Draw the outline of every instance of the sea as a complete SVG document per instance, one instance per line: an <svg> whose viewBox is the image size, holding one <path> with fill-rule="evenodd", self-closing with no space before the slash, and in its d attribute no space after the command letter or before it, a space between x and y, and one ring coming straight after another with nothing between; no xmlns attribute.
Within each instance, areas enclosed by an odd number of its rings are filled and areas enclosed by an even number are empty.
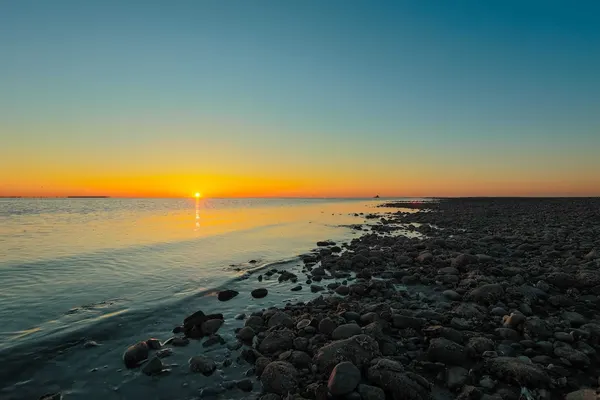
<svg viewBox="0 0 600 400"><path fill-rule="evenodd" d="M196 354L209 354L218 362L235 355L225 345L213 350L196 343L175 351L173 356L165 359L165 376L149 377L136 370L125 370L121 354L131 344L153 337L165 340L172 336L173 327L180 325L184 317L198 310L208 313L223 312L226 322L219 333L229 343L235 342L234 328L241 326L235 315L314 298L307 284L298 292L290 291L291 284L270 280L257 281L266 269L288 269L299 274L302 266L299 256L316 248L316 241L329 240L342 244L364 233L355 226L377 223L377 219L365 219L366 214L390 212L377 206L384 200L378 199L193 199L44 198L40 199L0 199L0 399L37 399L46 394L59 394L66 399L181 399L202 397L202 391L223 381L248 376L249 366L236 365L209 378L190 374L186 359ZM241 293L229 302L219 302L215 295L222 289L232 289ZM263 299L253 299L248 293L258 287L266 287L270 294ZM250 394L226 392L218 398L245 398Z"/></svg>

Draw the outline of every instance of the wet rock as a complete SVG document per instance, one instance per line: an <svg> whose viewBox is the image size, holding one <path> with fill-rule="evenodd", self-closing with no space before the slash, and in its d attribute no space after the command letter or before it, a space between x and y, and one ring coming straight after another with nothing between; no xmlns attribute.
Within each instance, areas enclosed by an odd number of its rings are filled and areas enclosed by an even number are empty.
<svg viewBox="0 0 600 400"><path fill-rule="evenodd" d="M251 392L253 389L253 382L249 379L244 379L236 382L236 387L241 390L245 392Z"/></svg>
<svg viewBox="0 0 600 400"><path fill-rule="evenodd" d="M258 288L251 291L251 296L254 298L258 299L266 297L268 293L268 290L265 288Z"/></svg>
<svg viewBox="0 0 600 400"><path fill-rule="evenodd" d="M216 365L214 361L202 355L191 357L188 362L189 364L190 371L196 373L201 373L206 376L211 376L216 369Z"/></svg>
<svg viewBox="0 0 600 400"><path fill-rule="evenodd" d="M222 325L224 321L222 320L224 319L211 319L202 323L201 328L201 332L206 336L212 335L216 333Z"/></svg>
<svg viewBox="0 0 600 400"><path fill-rule="evenodd" d="M576 312L570 311L564 311L562 314L562 319L569 323L571 326L575 327L579 327L585 324L586 324L587 320L584 316Z"/></svg>
<svg viewBox="0 0 600 400"><path fill-rule="evenodd" d="M163 369L163 365L162 362L159 357L153 357L151 360L142 367L142 372L147 375L155 375L161 373Z"/></svg>
<svg viewBox="0 0 600 400"><path fill-rule="evenodd" d="M234 290L223 290L225 291L220 291L217 296L218 300L221 301L226 301L230 300L235 297L240 293Z"/></svg>
<svg viewBox="0 0 600 400"><path fill-rule="evenodd" d="M295 336L293 332L287 329L282 329L284 330L273 331L268 334L260 343L259 347L259 351L264 354L271 354L280 351L288 350L293 348L293 344Z"/></svg>
<svg viewBox="0 0 600 400"><path fill-rule="evenodd" d="M416 261L420 263L428 263L432 261L433 260L433 256L432 254L428 252L424 252L417 256Z"/></svg>
<svg viewBox="0 0 600 400"><path fill-rule="evenodd" d="M430 361L441 362L450 365L460 365L464 364L466 360L464 347L456 343L444 338L437 338L432 340L427 351L427 356Z"/></svg>
<svg viewBox="0 0 600 400"><path fill-rule="evenodd" d="M187 346L190 342L190 341L187 337L183 336L178 336L172 338L171 344L176 347L182 347Z"/></svg>
<svg viewBox="0 0 600 400"><path fill-rule="evenodd" d="M221 345L226 343L224 339L219 335L217 334L213 334L208 337L202 344L203 347L210 347L218 344L222 344Z"/></svg>
<svg viewBox="0 0 600 400"><path fill-rule="evenodd" d="M464 368L460 367L452 367L448 369L446 377L446 385L449 389L454 390L460 389L466 383L468 376L468 370Z"/></svg>
<svg viewBox="0 0 600 400"><path fill-rule="evenodd" d="M339 285L335 290L336 293L343 296L347 296L350 292L350 291L349 287L344 285Z"/></svg>
<svg viewBox="0 0 600 400"><path fill-rule="evenodd" d="M555 332L554 334L554 338L559 341L567 343L572 343L575 341L574 337L570 333L562 332Z"/></svg>
<svg viewBox="0 0 600 400"><path fill-rule="evenodd" d="M484 369L490 373L495 375L500 379L508 383L515 383L522 386L535 387L547 387L550 383L550 378L542 369L534 365L512 357L498 357L494 358L486 359L484 363Z"/></svg>
<svg viewBox="0 0 600 400"><path fill-rule="evenodd" d="M277 326L283 326L287 328L294 328L294 322L292 318L286 313L281 311L278 311L270 317L266 325L270 328Z"/></svg>
<svg viewBox="0 0 600 400"><path fill-rule="evenodd" d="M260 378L264 391L281 395L285 395L297 389L298 381L298 373L292 364L282 361L275 361L268 364L265 368Z"/></svg>
<svg viewBox="0 0 600 400"><path fill-rule="evenodd" d="M248 318L245 322L244 326L248 326L250 327L256 332L260 331L263 326L264 326L264 322L263 318L259 316L253 315Z"/></svg>
<svg viewBox="0 0 600 400"><path fill-rule="evenodd" d="M302 351L287 351L279 355L279 360L284 361L290 362L295 367L299 369L308 368L312 362L312 358L306 353Z"/></svg>
<svg viewBox="0 0 600 400"><path fill-rule="evenodd" d="M367 377L369 382L381 388L387 393L387 397L396 400L424 400L429 399L430 383L419 375L404 371L403 365L393 360L385 359L378 359L368 370Z"/></svg>
<svg viewBox="0 0 600 400"><path fill-rule="evenodd" d="M262 357L258 357L255 361L255 371L257 376L260 377L265 368L271 361L269 358L260 356Z"/></svg>
<svg viewBox="0 0 600 400"><path fill-rule="evenodd" d="M302 290L302 286L300 285L298 285L293 287L289 290L294 291L298 291Z"/></svg>
<svg viewBox="0 0 600 400"><path fill-rule="evenodd" d="M350 362L341 362L334 367L330 375L327 385L330 393L335 396L339 396L347 394L353 391L359 383L361 379L361 372L355 365Z"/></svg>
<svg viewBox="0 0 600 400"><path fill-rule="evenodd" d="M379 346L375 340L369 336L362 334L343 340L335 341L320 348L314 359L319 371L329 374L337 363L345 361L350 361L360 369L367 365L374 358L380 355Z"/></svg>
<svg viewBox="0 0 600 400"><path fill-rule="evenodd" d="M386 400L385 393L381 388L374 386L363 384L358 385L358 392L363 400Z"/></svg>
<svg viewBox="0 0 600 400"><path fill-rule="evenodd" d="M318 285L312 284L310 287L312 293L314 293L325 290L324 287Z"/></svg>
<svg viewBox="0 0 600 400"><path fill-rule="evenodd" d="M468 254L461 254L452 260L452 267L455 267L460 268L466 266L470 264L474 264L478 263L479 260L477 256L472 255Z"/></svg>
<svg viewBox="0 0 600 400"><path fill-rule="evenodd" d="M255 335L255 331L250 326L246 326L238 331L236 335L236 337L240 340L244 342L251 342Z"/></svg>
<svg viewBox="0 0 600 400"><path fill-rule="evenodd" d="M157 350L156 356L160 358L165 358L171 356L174 352L172 348L164 348L158 351Z"/></svg>
<svg viewBox="0 0 600 400"><path fill-rule="evenodd" d="M293 342L293 348L300 351L306 351L308 348L309 343L309 339L308 339L304 337L296 337Z"/></svg>
<svg viewBox="0 0 600 400"><path fill-rule="evenodd" d="M542 338L543 339L552 337L552 333L548 326L546 322L538 318L533 317L527 319L524 324L524 332L528 334L532 337Z"/></svg>
<svg viewBox="0 0 600 400"><path fill-rule="evenodd" d="M334 340L346 339L356 335L360 334L362 331L360 326L354 323L347 324L341 325L335 328L331 335Z"/></svg>
<svg viewBox="0 0 600 400"><path fill-rule="evenodd" d="M139 342L134 345L130 346L123 354L123 360L127 368L134 368L138 366L140 362L146 360L149 354L149 350L148 345L144 342Z"/></svg>
<svg viewBox="0 0 600 400"><path fill-rule="evenodd" d="M503 318L503 323L504 327L514 329L525 322L526 318L523 314L517 313L512 313L509 315L505 315Z"/></svg>

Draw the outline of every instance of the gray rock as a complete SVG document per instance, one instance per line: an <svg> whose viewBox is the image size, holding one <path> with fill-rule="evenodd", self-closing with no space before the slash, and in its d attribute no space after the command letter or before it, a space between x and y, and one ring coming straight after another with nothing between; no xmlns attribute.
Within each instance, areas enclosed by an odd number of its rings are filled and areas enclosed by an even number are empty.
<svg viewBox="0 0 600 400"><path fill-rule="evenodd" d="M452 290L446 290L442 293L443 295L443 296L450 300L455 301L460 301L462 298L462 296L456 292Z"/></svg>
<svg viewBox="0 0 600 400"><path fill-rule="evenodd" d="M512 313L509 315L507 315L503 317L503 323L504 327L513 329L517 327L525 322L526 318L523 314L519 313Z"/></svg>
<svg viewBox="0 0 600 400"><path fill-rule="evenodd" d="M563 346L557 347L554 348L554 354L558 357L564 358L565 359L575 366L584 367L590 365L590 360L584 353L577 350L567 345Z"/></svg>
<svg viewBox="0 0 600 400"><path fill-rule="evenodd" d="M341 362L334 367L330 375L328 382L328 388L330 393L335 396L339 396L347 394L353 391L359 383L361 379L361 372L355 365L350 362Z"/></svg>
<svg viewBox="0 0 600 400"><path fill-rule="evenodd" d="M358 385L358 392L361 396L362 400L386 400L385 392L381 388L374 386L363 384Z"/></svg>
<svg viewBox="0 0 600 400"><path fill-rule="evenodd" d="M464 368L455 366L448 369L446 377L446 385L449 389L453 390L457 390L461 388L466 383L468 376L468 370Z"/></svg>
<svg viewBox="0 0 600 400"><path fill-rule="evenodd" d="M297 389L298 381L298 373L295 367L290 363L282 361L275 361L268 364L264 369L260 378L264 391L269 393L273 393L281 395L285 395Z"/></svg>
<svg viewBox="0 0 600 400"><path fill-rule="evenodd" d="M483 356L484 353L488 351L494 351L494 341L488 338L482 337L471 337L468 342L465 348L466 348L467 353L470 357L477 358Z"/></svg>
<svg viewBox="0 0 600 400"><path fill-rule="evenodd" d="M437 362L441 362L450 365L460 365L464 364L466 360L464 347L456 343L444 338L437 338L432 340L427 351L427 356L430 361Z"/></svg>
<svg viewBox="0 0 600 400"><path fill-rule="evenodd" d="M176 347L184 347L188 345L189 345L190 341L187 337L179 336L172 338L171 344Z"/></svg>
<svg viewBox="0 0 600 400"><path fill-rule="evenodd" d="M480 304L492 304L499 300L503 298L504 294L504 290L500 284L487 284L479 287L473 290L469 293L468 298Z"/></svg>
<svg viewBox="0 0 600 400"><path fill-rule="evenodd" d="M237 381L236 384L237 388L245 392L251 392L253 389L253 382L249 379L242 379L244 380Z"/></svg>
<svg viewBox="0 0 600 400"><path fill-rule="evenodd" d="M524 324L524 332L528 334L531 337L535 337L543 339L549 338L553 335L546 322L541 319L535 317L531 317L526 320Z"/></svg>
<svg viewBox="0 0 600 400"><path fill-rule="evenodd" d="M564 311L562 314L562 319L568 322L571 326L575 327L579 327L585 324L586 324L587 320L584 316L576 312L570 311Z"/></svg>
<svg viewBox="0 0 600 400"><path fill-rule="evenodd" d="M190 370L191 372L200 373L206 376L210 376L216 369L216 365L214 361L202 355L191 357L188 362Z"/></svg>
<svg viewBox="0 0 600 400"><path fill-rule="evenodd" d="M555 332L554 334L554 338L559 341L568 343L572 343L575 341L573 336L569 333L563 332Z"/></svg>
<svg viewBox="0 0 600 400"><path fill-rule="evenodd" d="M326 317L321 320L318 327L319 331L320 332L326 335L331 335L337 326L337 325L333 320L328 317Z"/></svg>
<svg viewBox="0 0 600 400"><path fill-rule="evenodd" d="M147 375L155 375L161 373L163 369L163 365L162 362L159 357L153 357L151 360L142 367L142 372Z"/></svg>
<svg viewBox="0 0 600 400"><path fill-rule="evenodd" d="M374 358L380 355L379 345L372 337L362 334L351 337L348 339L336 341L322 347L320 349L315 356L314 359L319 371L330 374L333 368L339 363L345 361L350 361L360 369L367 365Z"/></svg>
<svg viewBox="0 0 600 400"><path fill-rule="evenodd" d="M269 358L260 356L256 359L255 364L255 370L257 377L260 377L266 367L271 361Z"/></svg>
<svg viewBox="0 0 600 400"><path fill-rule="evenodd" d="M148 358L149 350L148 345L144 342L140 342L131 346L124 352L123 356L123 360L127 368L134 368L138 366L140 362L145 360Z"/></svg>
<svg viewBox="0 0 600 400"><path fill-rule="evenodd" d="M416 318L399 314L393 314L392 317L392 322L394 327L401 329L411 328L416 330L420 330L424 325L426 321L420 318Z"/></svg>
<svg viewBox="0 0 600 400"><path fill-rule="evenodd" d="M360 326L354 323L350 323L348 324L344 324L336 327L332 333L332 339L337 340L346 339L356 335L360 334L362 331Z"/></svg>
<svg viewBox="0 0 600 400"><path fill-rule="evenodd" d="M312 284L310 287L312 293L317 293L315 292L323 291L324 289L324 287L318 285Z"/></svg>
<svg viewBox="0 0 600 400"><path fill-rule="evenodd" d="M255 331L249 326L244 326L236 335L236 337L240 340L246 342L251 342L255 335Z"/></svg>
<svg viewBox="0 0 600 400"><path fill-rule="evenodd" d="M201 328L202 333L207 336L211 335L216 333L222 325L224 321L221 319L211 319L202 323Z"/></svg>
<svg viewBox="0 0 600 400"><path fill-rule="evenodd" d="M343 296L347 296L348 295L350 291L349 287L345 285L340 285L342 286L338 286L335 290L336 293Z"/></svg>
<svg viewBox="0 0 600 400"><path fill-rule="evenodd" d="M245 322L245 326L249 326L253 328L255 332L260 331L260 330L264 325L264 321L262 317L256 316L250 316Z"/></svg>
<svg viewBox="0 0 600 400"><path fill-rule="evenodd" d="M281 311L278 311L270 317L266 325L270 328L280 325L281 325L287 328L292 328L294 327L294 323L292 318L286 313Z"/></svg>
<svg viewBox="0 0 600 400"><path fill-rule="evenodd" d="M383 389L389 395L385 398L390 398L394 400L424 400L429 399L429 394L431 385L427 380L416 374L404 371L402 364L388 359L378 359L368 370L367 377L369 382Z"/></svg>
<svg viewBox="0 0 600 400"><path fill-rule="evenodd" d="M524 362L516 358L510 357L498 357L486 359L484 363L484 369L490 373L495 375L500 379L508 383L516 382L519 385L531 387L547 387L550 383L550 377L541 369L533 364Z"/></svg>
<svg viewBox="0 0 600 400"><path fill-rule="evenodd" d="M145 341L149 349L156 350L160 349L162 347L161 343L159 339L151 338Z"/></svg>
<svg viewBox="0 0 600 400"><path fill-rule="evenodd" d="M282 329L284 330L273 331L268 334L260 343L258 348L261 353L266 354L271 354L280 351L288 350L293 348L293 344L295 336L293 332L287 329Z"/></svg>
<svg viewBox="0 0 600 400"><path fill-rule="evenodd" d="M568 393L565 398L565 400L597 400L598 398L597 393L596 395L596 390L592 389L579 389L579 390L572 392Z"/></svg>

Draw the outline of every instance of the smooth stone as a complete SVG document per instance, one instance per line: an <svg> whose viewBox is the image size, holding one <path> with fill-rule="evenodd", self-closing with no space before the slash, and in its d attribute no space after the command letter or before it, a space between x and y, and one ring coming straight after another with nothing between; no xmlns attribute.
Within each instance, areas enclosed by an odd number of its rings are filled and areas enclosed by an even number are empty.
<svg viewBox="0 0 600 400"><path fill-rule="evenodd" d="M302 290L302 286L300 285L298 285L293 287L289 290L294 291L298 291Z"/></svg>
<svg viewBox="0 0 600 400"><path fill-rule="evenodd" d="M138 366L140 362L146 360L149 354L149 350L148 345L144 342L140 342L131 346L124 352L123 356L123 360L127 368L134 368Z"/></svg>
<svg viewBox="0 0 600 400"><path fill-rule="evenodd" d="M266 297L268 293L268 290L265 288L259 288L251 291L251 296L254 298L258 299Z"/></svg>
<svg viewBox="0 0 600 400"><path fill-rule="evenodd" d="M385 392L381 388L374 386L363 384L358 385L358 392L363 400L386 400Z"/></svg>
<svg viewBox="0 0 600 400"><path fill-rule="evenodd" d="M253 328L249 326L246 326L242 328L237 332L236 337L240 340L246 342L251 342L255 335L255 332Z"/></svg>
<svg viewBox="0 0 600 400"><path fill-rule="evenodd" d="M190 370L191 372L200 373L206 376L210 376L216 369L216 365L214 361L202 355L191 357L188 362Z"/></svg>
<svg viewBox="0 0 600 400"><path fill-rule="evenodd" d="M334 329L332 333L332 339L337 340L346 339L359 334L363 331L360 326L354 323L350 323L341 325Z"/></svg>
<svg viewBox="0 0 600 400"><path fill-rule="evenodd" d="M201 328L202 333L207 336L214 334L217 332L224 322L222 319L211 319L202 323Z"/></svg>
<svg viewBox="0 0 600 400"><path fill-rule="evenodd" d="M462 297L461 295L456 292L452 290L446 290L442 293L443 295L443 296L453 301L460 301Z"/></svg>
<svg viewBox="0 0 600 400"><path fill-rule="evenodd" d="M248 379L242 379L244 380L237 381L236 384L237 388L245 392L251 392L253 389L253 384L252 380Z"/></svg>
<svg viewBox="0 0 600 400"><path fill-rule="evenodd" d="M340 396L352 392L360 382L361 378L361 372L353 363L345 361L338 364L333 368L328 381L328 388L330 393L335 396Z"/></svg>
<svg viewBox="0 0 600 400"><path fill-rule="evenodd" d="M142 367L142 372L148 376L153 375L159 374L163 370L163 366L162 362L159 357L154 357Z"/></svg>
<svg viewBox="0 0 600 400"><path fill-rule="evenodd" d="M227 301L235 297L240 293L234 290L223 290L225 291L220 291L217 296L218 300L221 301Z"/></svg>
<svg viewBox="0 0 600 400"><path fill-rule="evenodd" d="M265 366L260 378L260 380L263 386L264 391L268 393L273 393L281 395L285 395L290 392L297 389L298 381L298 372L292 364L284 361L274 361Z"/></svg>

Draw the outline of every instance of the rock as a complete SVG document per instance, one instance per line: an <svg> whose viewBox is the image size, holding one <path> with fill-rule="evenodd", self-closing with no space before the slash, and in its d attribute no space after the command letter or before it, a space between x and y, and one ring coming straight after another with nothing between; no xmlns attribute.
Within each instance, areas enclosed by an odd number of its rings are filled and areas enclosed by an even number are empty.
<svg viewBox="0 0 600 400"><path fill-rule="evenodd" d="M443 295L443 296L450 300L455 301L460 301L462 297L461 295L456 292L452 290L446 290L442 293Z"/></svg>
<svg viewBox="0 0 600 400"><path fill-rule="evenodd" d="M260 378L264 391L269 393L273 393L281 395L285 395L297 389L298 381L298 373L291 363L280 361L275 361L268 364L265 368Z"/></svg>
<svg viewBox="0 0 600 400"><path fill-rule="evenodd" d="M572 343L575 341L574 337L570 333L562 332L555 332L554 334L554 338L559 341L561 341L567 343Z"/></svg>
<svg viewBox="0 0 600 400"><path fill-rule="evenodd" d="M156 353L156 356L160 358L165 358L171 356L174 352L172 348L163 348Z"/></svg>
<svg viewBox="0 0 600 400"><path fill-rule="evenodd" d="M509 313L503 308L501 307L494 307L490 312L491 315L496 316L500 316L502 317Z"/></svg>
<svg viewBox="0 0 600 400"><path fill-rule="evenodd" d="M270 328L281 325L287 328L293 328L294 326L294 322L292 318L286 313L281 311L278 311L270 317L266 325Z"/></svg>
<svg viewBox="0 0 600 400"><path fill-rule="evenodd" d="M432 261L433 260L433 256L432 254L428 252L423 252L425 253L421 253L418 257L417 255L416 261L420 263L427 263Z"/></svg>
<svg viewBox="0 0 600 400"><path fill-rule="evenodd" d="M271 354L280 351L288 350L293 348L293 344L295 336L293 332L287 329L282 329L284 330L279 330L270 332L260 343L258 349L261 353L266 354Z"/></svg>
<svg viewBox="0 0 600 400"><path fill-rule="evenodd" d="M451 365L460 365L464 364L466 360L464 347L456 343L444 338L437 338L430 341L429 347L427 351L427 356L430 361L436 362L440 362Z"/></svg>
<svg viewBox="0 0 600 400"><path fill-rule="evenodd" d="M251 291L251 296L258 299L266 297L268 293L268 290L265 288L259 288Z"/></svg>
<svg viewBox="0 0 600 400"><path fill-rule="evenodd" d="M244 325L247 326L251 327L256 332L260 331L264 324L264 321L262 317L258 316L251 316L246 320Z"/></svg>
<svg viewBox="0 0 600 400"><path fill-rule="evenodd" d="M429 399L429 394L431 385L427 380L416 374L404 371L402 364L388 359L378 359L368 370L367 377L369 382L383 389L387 394L386 398L390 398L394 400L424 400Z"/></svg>
<svg viewBox="0 0 600 400"><path fill-rule="evenodd" d="M222 325L224 321L221 319L210 319L201 324L201 329L202 333L206 336L208 336L216 333Z"/></svg>
<svg viewBox="0 0 600 400"><path fill-rule="evenodd" d="M178 336L172 338L171 344L176 347L182 347L187 346L190 342L190 341L187 337L183 336Z"/></svg>
<svg viewBox="0 0 600 400"><path fill-rule="evenodd" d="M223 290L225 291L220 291L217 296L218 300L221 301L227 301L235 297L240 293L234 290Z"/></svg>
<svg viewBox="0 0 600 400"><path fill-rule="evenodd" d="M379 346L375 339L366 335L362 334L343 340L335 341L320 348L314 358L319 371L330 374L333 368L339 363L345 361L350 361L360 369L367 365L374 358L380 355Z"/></svg>
<svg viewBox="0 0 600 400"><path fill-rule="evenodd" d="M200 373L206 376L211 376L216 369L216 365L215 362L208 358L202 355L191 357L188 362L190 370L191 372Z"/></svg>
<svg viewBox="0 0 600 400"><path fill-rule="evenodd" d="M335 340L346 339L356 335L360 334L362 331L360 326L354 323L348 323L350 324L339 325L332 333L332 338Z"/></svg>
<svg viewBox="0 0 600 400"><path fill-rule="evenodd" d="M520 340L520 336L518 332L512 329L508 328L497 328L495 331L496 335L503 339L514 341L518 341Z"/></svg>
<svg viewBox="0 0 600 400"><path fill-rule="evenodd" d="M145 341L149 349L156 350L160 349L162 346L160 340L153 338L151 338Z"/></svg>
<svg viewBox="0 0 600 400"><path fill-rule="evenodd" d="M567 345L563 346L557 347L554 348L554 354L558 357L564 358L565 359L575 366L584 367L590 365L590 360L584 353L577 350Z"/></svg>
<svg viewBox="0 0 600 400"><path fill-rule="evenodd" d="M298 285L293 287L289 290L294 291L298 291L302 290L302 286L300 285Z"/></svg>
<svg viewBox="0 0 600 400"><path fill-rule="evenodd" d="M361 396L362 400L384 400L386 399L384 391L378 387L364 384L360 384L358 387L358 391Z"/></svg>
<svg viewBox="0 0 600 400"><path fill-rule="evenodd" d="M340 295L345 296L349 294L350 292L350 291L349 287L344 285L339 285L335 290L336 293Z"/></svg>
<svg viewBox="0 0 600 400"><path fill-rule="evenodd" d="M131 346L124 352L123 356L123 360L127 368L134 368L138 366L140 362L146 360L148 357L149 352L148 345L144 342L140 342Z"/></svg>
<svg viewBox="0 0 600 400"><path fill-rule="evenodd" d="M297 368L300 369L308 368L312 362L312 358L306 353L302 351L287 351L281 354L280 354L279 358L281 361L285 361L289 362Z"/></svg>
<svg viewBox="0 0 600 400"><path fill-rule="evenodd" d="M481 357L485 352L490 351L494 351L494 342L490 339L483 337L473 337L469 339L469 340L465 348L466 348L467 353L470 357L475 358Z"/></svg>
<svg viewBox="0 0 600 400"><path fill-rule="evenodd" d="M536 337L544 339L552 337L552 333L545 321L539 318L531 317L526 320L524 324L524 332L528 334L531 337Z"/></svg>
<svg viewBox="0 0 600 400"><path fill-rule="evenodd" d="M464 368L455 366L448 369L446 377L446 385L449 389L454 390L460 389L464 385L467 380L468 376L468 370Z"/></svg>
<svg viewBox="0 0 600 400"><path fill-rule="evenodd" d="M438 270L438 275L459 275L460 273L458 269L454 267L446 267Z"/></svg>
<svg viewBox="0 0 600 400"><path fill-rule="evenodd" d="M568 322L571 326L575 327L579 327L585 324L586 324L587 320L584 316L576 312L568 311L564 311L562 314L562 319Z"/></svg>
<svg viewBox="0 0 600 400"><path fill-rule="evenodd" d="M480 304L492 304L501 299L504 295L504 290L500 284L487 284L479 287L473 290L469 293L468 298Z"/></svg>
<svg viewBox="0 0 600 400"><path fill-rule="evenodd" d="M318 328L320 332L326 335L331 335L337 326L337 325L333 320L328 317L326 317L320 321Z"/></svg>
<svg viewBox="0 0 600 400"><path fill-rule="evenodd" d="M260 356L262 357L258 357L255 361L255 370L257 377L260 377L265 368L271 361L269 358Z"/></svg>
<svg viewBox="0 0 600 400"><path fill-rule="evenodd" d="M508 383L515 383L521 386L536 387L547 387L550 383L550 377L541 369L533 364L524 362L516 358L510 357L487 358L484 363L484 369L490 373L495 375L500 379Z"/></svg>
<svg viewBox="0 0 600 400"><path fill-rule="evenodd" d="M301 351L306 351L308 348L309 343L309 339L304 337L296 337L293 342L293 345L294 349Z"/></svg>
<svg viewBox="0 0 600 400"><path fill-rule="evenodd" d="M236 384L237 388L245 392L251 392L253 389L253 382L249 379L242 379L244 380L237 381Z"/></svg>
<svg viewBox="0 0 600 400"><path fill-rule="evenodd" d="M330 393L335 396L340 396L352 392L358 385L361 379L361 372L353 363L345 361L338 364L333 368L328 381L328 388Z"/></svg>
<svg viewBox="0 0 600 400"><path fill-rule="evenodd" d="M517 327L525 322L526 318L523 314L517 313L512 313L509 315L505 315L503 318L503 323L504 327L513 329Z"/></svg>
<svg viewBox="0 0 600 400"><path fill-rule="evenodd" d="M312 284L310 287L312 293L314 293L325 290L324 287L318 285Z"/></svg>
<svg viewBox="0 0 600 400"><path fill-rule="evenodd" d="M451 265L452 263L452 267L455 267L460 268L470 264L473 264L478 263L479 260L477 256L472 255L468 254L460 254L460 255L453 259Z"/></svg>
<svg viewBox="0 0 600 400"><path fill-rule="evenodd" d="M419 330L423 327L426 321L424 319L418 318L397 314L392 315L393 326L400 329L413 328L411 329Z"/></svg>
<svg viewBox="0 0 600 400"><path fill-rule="evenodd" d="M598 398L597 393L596 395L596 390L592 389L579 389L579 390L572 392L568 393L565 398L565 400L597 400Z"/></svg>
<svg viewBox="0 0 600 400"><path fill-rule="evenodd" d="M213 346L217 344L221 344L221 345L226 343L224 339L219 335L217 334L213 334L208 337L202 344L203 347L208 347Z"/></svg>
<svg viewBox="0 0 600 400"><path fill-rule="evenodd" d="M246 326L238 331L236 335L236 337L240 340L244 342L251 342L255 335L255 331L250 326Z"/></svg>
<svg viewBox="0 0 600 400"><path fill-rule="evenodd" d="M142 372L147 375L155 375L161 373L163 369L163 365L162 362L159 357L153 357L151 360L142 367Z"/></svg>

